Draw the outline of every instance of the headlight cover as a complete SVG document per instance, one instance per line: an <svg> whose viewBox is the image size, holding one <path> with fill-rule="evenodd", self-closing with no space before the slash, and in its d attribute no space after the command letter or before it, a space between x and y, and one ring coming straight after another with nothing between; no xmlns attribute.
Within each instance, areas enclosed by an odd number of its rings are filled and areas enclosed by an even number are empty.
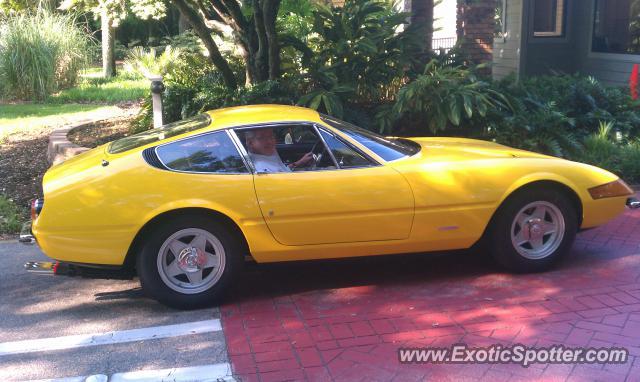
<svg viewBox="0 0 640 382"><path fill-rule="evenodd" d="M635 193L622 179L615 180L615 181L598 186L588 189L591 196L594 200L605 198L613 197L626 196L631 195Z"/></svg>

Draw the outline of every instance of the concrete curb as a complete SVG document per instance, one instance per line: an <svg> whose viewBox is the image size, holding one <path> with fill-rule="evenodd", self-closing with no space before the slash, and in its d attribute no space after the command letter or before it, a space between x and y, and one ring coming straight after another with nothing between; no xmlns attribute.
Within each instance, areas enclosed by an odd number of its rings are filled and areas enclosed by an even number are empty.
<svg viewBox="0 0 640 382"><path fill-rule="evenodd" d="M54 130L49 137L49 141L47 151L47 159L50 164L54 165L62 162L69 158L88 150L89 148L82 147L71 142L67 139L67 135L72 129L100 121L104 118L94 119L96 120L88 119L79 121L73 125Z"/></svg>
<svg viewBox="0 0 640 382"><path fill-rule="evenodd" d="M54 165L62 162L72 157L91 149L74 144L67 139L67 134L73 129L119 117L129 116L133 116L140 111L140 107L126 108L117 107L117 110L111 110L96 113L91 117L78 119L63 127L55 129L49 136L49 142L47 150L47 159L50 164Z"/></svg>
<svg viewBox="0 0 640 382"><path fill-rule="evenodd" d="M50 164L55 165L83 152L89 150L89 148L80 146L70 142L67 138L67 135L71 130L97 121L83 121L73 126L65 127L61 129L54 130L49 137L49 145L47 148L47 160Z"/></svg>

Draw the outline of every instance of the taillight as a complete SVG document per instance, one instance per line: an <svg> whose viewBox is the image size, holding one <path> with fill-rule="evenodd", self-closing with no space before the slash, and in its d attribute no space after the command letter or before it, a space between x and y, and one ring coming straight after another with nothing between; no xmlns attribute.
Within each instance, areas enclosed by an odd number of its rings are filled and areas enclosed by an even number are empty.
<svg viewBox="0 0 640 382"><path fill-rule="evenodd" d="M38 216L43 208L44 200L38 199L36 199L31 202L31 217L32 221L35 221Z"/></svg>

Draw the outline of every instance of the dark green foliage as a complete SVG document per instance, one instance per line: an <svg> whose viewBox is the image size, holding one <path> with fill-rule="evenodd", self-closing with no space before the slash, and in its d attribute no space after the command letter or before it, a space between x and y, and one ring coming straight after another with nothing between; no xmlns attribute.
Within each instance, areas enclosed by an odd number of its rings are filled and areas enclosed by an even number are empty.
<svg viewBox="0 0 640 382"><path fill-rule="evenodd" d="M343 7L331 7L318 3L313 12L313 27L314 37L309 39L310 50L313 54L309 55L308 74L305 78L305 94L298 103L342 118L346 103L363 104L393 99L397 90L403 83L407 70L419 62L422 46L421 33L413 26L406 26L408 14L396 12L390 3L373 0L347 0ZM397 33L397 28L405 24L405 30Z"/></svg>
<svg viewBox="0 0 640 382"><path fill-rule="evenodd" d="M194 115L200 112L226 107L255 104L284 104L293 105L299 96L294 88L289 87L285 83L276 81L267 81L251 86L242 86L230 91L224 84L218 72L210 72L187 83L166 82L167 87L163 95L163 122L170 123ZM151 126L152 117L150 100L146 100L141 114L134 125L134 131L141 131L147 129Z"/></svg>
<svg viewBox="0 0 640 382"><path fill-rule="evenodd" d="M558 76L543 76L527 78L516 84L512 81L506 81L500 84L502 88L514 97L540 104L554 103L556 109L575 121L575 133L581 137L598 132L600 121L615 122L615 129L625 135L637 136L640 132L640 117L637 112L640 107L640 102L634 101L630 97L627 89L617 88L604 86L592 77L562 75Z"/></svg>
<svg viewBox="0 0 640 382"><path fill-rule="evenodd" d="M514 111L509 113L493 110L483 119L476 121L479 126L485 126L488 137L508 145L558 156L572 158L581 148L580 143L589 136L598 132L601 122L610 122L623 141L636 136L640 131L640 120L637 112L639 105L623 89L607 87L588 77L572 76L544 76L528 78L516 83L512 78L494 84L495 88L509 99Z"/></svg>
<svg viewBox="0 0 640 382"><path fill-rule="evenodd" d="M19 233L22 226L22 211L15 204L12 200L6 198L4 195L0 194L0 234L15 234Z"/></svg>
<svg viewBox="0 0 640 382"><path fill-rule="evenodd" d="M582 150L574 155L571 159L604 168L620 176L626 181L633 184L640 184L640 144L637 142L625 143L621 143L615 133L615 127L613 123L609 122L600 124L599 132L588 136L584 141Z"/></svg>
<svg viewBox="0 0 640 382"><path fill-rule="evenodd" d="M509 103L506 97L491 87L489 83L478 79L473 70L460 67L445 66L434 59L427 64L423 73L414 80L401 88L396 97L396 102L390 110L391 116L385 119L380 113L379 120L381 131L391 131L393 126L388 123L408 114L420 114L426 117L428 130L432 133L463 125L477 115L481 118L485 117L490 109L498 111L509 110Z"/></svg>

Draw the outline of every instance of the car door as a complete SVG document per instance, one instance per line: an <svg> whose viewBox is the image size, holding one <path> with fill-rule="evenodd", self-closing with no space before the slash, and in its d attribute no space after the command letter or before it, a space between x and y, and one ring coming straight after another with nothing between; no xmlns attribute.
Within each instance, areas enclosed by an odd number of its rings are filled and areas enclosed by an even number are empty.
<svg viewBox="0 0 640 382"><path fill-rule="evenodd" d="M299 245L396 240L408 238L411 228L414 211L414 201L410 187L402 175L390 167L377 163L358 150L327 131L321 131L312 124L297 128L301 133L286 139L296 145L319 144L324 156L314 168L288 172L256 173L254 179L256 196L266 224L277 241L286 245ZM316 142L308 142L309 137L315 137ZM276 145L288 144L278 141ZM283 135L276 133L276 139Z"/></svg>

